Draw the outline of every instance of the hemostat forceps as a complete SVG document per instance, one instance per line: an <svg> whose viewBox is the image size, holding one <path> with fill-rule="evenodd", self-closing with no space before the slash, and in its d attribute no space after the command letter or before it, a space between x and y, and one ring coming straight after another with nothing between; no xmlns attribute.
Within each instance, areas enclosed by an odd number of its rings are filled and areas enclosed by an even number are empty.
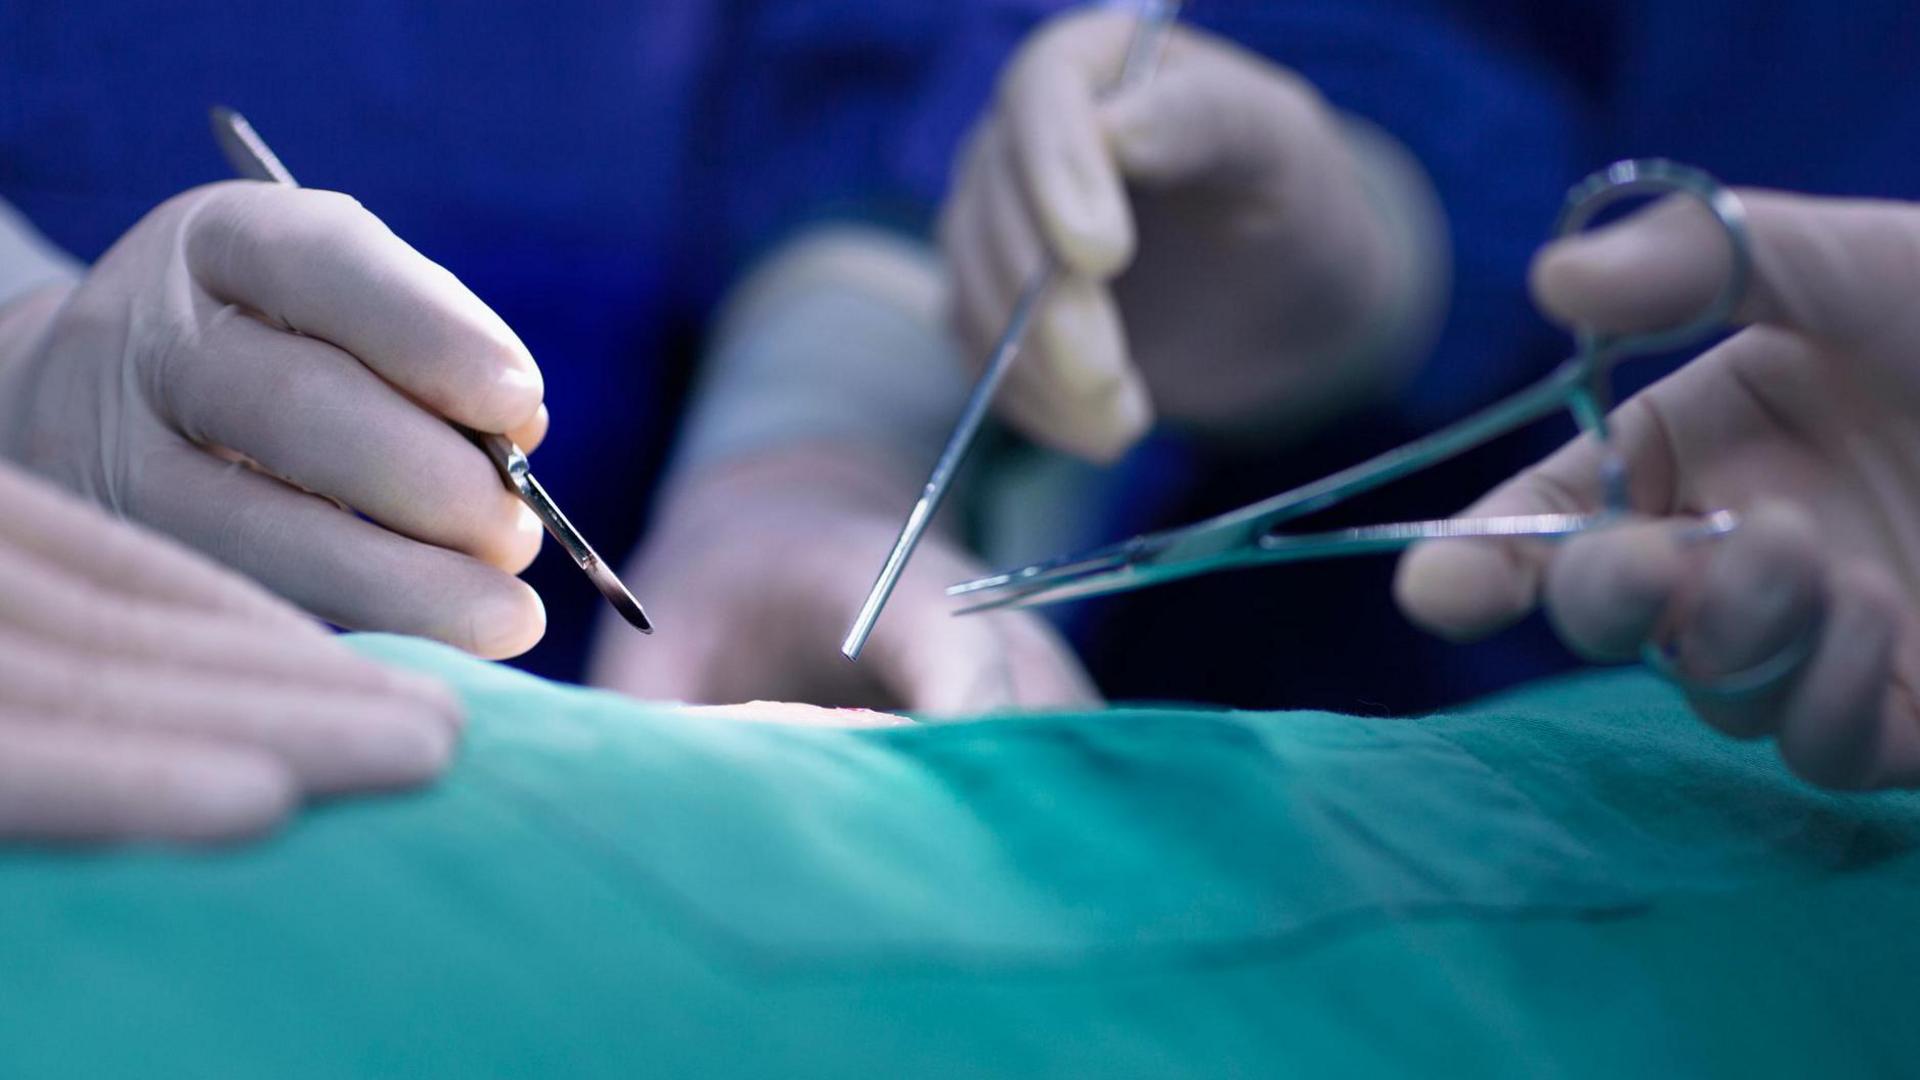
<svg viewBox="0 0 1920 1080"><path fill-rule="evenodd" d="M526 454L512 440L503 435L481 433L459 428L487 454L509 489L529 507L547 530L622 617L642 633L652 634L653 627L645 610L617 576L561 511L531 472ZM211 122L216 140L235 172L245 178L293 186L299 184L241 114L222 106L211 109Z"/></svg>
<svg viewBox="0 0 1920 1080"><path fill-rule="evenodd" d="M1547 514L1402 522L1304 534L1279 531L1281 525L1430 467L1566 407L1582 429L1606 445L1609 377L1613 364L1628 357L1668 351L1722 330L1745 292L1751 269L1751 241L1744 208L1736 195L1704 172L1660 159L1619 162L1583 180L1571 190L1552 234L1558 239L1584 229L1602 209L1628 197L1680 193L1700 201L1717 219L1729 244L1732 269L1720 293L1697 317L1682 326L1643 334L1609 335L1579 330L1575 353L1542 380L1446 428L1322 479L1191 526L1142 535L1087 553L1059 558L953 586L948 594L978 599L963 614L1010 606L1029 606L1135 589L1222 570L1303 560L1392 552L1429 539L1484 537L1562 538L1595 528L1628 511L1625 463L1615 451L1603 455L1605 509L1592 514ZM1710 515L1704 527L1722 533L1735 525L1733 514Z"/></svg>

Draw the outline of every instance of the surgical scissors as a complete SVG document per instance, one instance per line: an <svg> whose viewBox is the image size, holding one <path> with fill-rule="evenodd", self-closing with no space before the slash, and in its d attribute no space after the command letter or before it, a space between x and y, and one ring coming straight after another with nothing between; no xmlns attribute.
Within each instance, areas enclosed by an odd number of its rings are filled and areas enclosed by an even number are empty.
<svg viewBox="0 0 1920 1080"><path fill-rule="evenodd" d="M653 633L652 623L640 603L561 511L532 473L526 453L507 436L476 432L454 425L486 454L510 491L522 500L611 605L631 625L646 635ZM210 118L215 138L233 170L244 178L297 187L297 181L241 113L218 105L211 110Z"/></svg>
<svg viewBox="0 0 1920 1080"><path fill-rule="evenodd" d="M978 600L959 614L1116 593L1224 570L1297 561L1392 552L1426 540L1483 537L1565 538L1603 525L1628 511L1626 466L1611 446L1602 458L1604 505L1598 512L1400 522L1302 534L1280 531L1280 526L1428 468L1565 408L1571 411L1580 428L1607 445L1608 378L1614 363L1629 357L1670 351L1723 330L1745 292L1752 268L1751 238L1744 206L1732 191L1701 170L1659 159L1621 161L1580 181L1569 193L1553 232L1556 239L1581 231L1604 209L1630 197L1679 193L1699 201L1717 219L1729 245L1732 268L1720 292L1696 317L1682 325L1642 334L1613 335L1577 330L1575 353L1538 382L1450 426L1314 482L1191 526L1142 535L1085 553L1058 558L955 585L948 593ZM1709 515L1700 526L1708 534L1728 532L1738 524L1733 514L1724 511Z"/></svg>

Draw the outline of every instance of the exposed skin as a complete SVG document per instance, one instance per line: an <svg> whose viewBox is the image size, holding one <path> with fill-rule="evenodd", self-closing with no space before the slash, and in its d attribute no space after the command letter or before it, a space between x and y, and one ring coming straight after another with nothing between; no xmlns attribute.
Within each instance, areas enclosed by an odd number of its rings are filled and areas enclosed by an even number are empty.
<svg viewBox="0 0 1920 1080"><path fill-rule="evenodd" d="M168 541L122 522L5 464L0 468L0 654L0 840L214 842L255 836L274 828L306 798L388 790L422 784L445 768L459 733L463 713L452 695L438 683L380 667L352 653L316 624L265 591Z"/></svg>
<svg viewBox="0 0 1920 1080"><path fill-rule="evenodd" d="M592 681L642 698L728 704L761 697L943 714L971 714L1005 706L1037 708L1088 704L1099 697L1066 644L1038 617L1021 611L955 618L944 587L980 572L951 540L935 531L918 550L858 664L844 660L836 648L898 529L900 509L911 502L915 481L857 448L818 443L782 448L779 452L717 462L676 482L661 504L652 533L627 574L664 629L645 639L608 619L599 631Z"/></svg>
<svg viewBox="0 0 1920 1080"><path fill-rule="evenodd" d="M792 702L768 701L752 701L728 705L683 706L681 710L684 715L702 721L727 721L827 728L864 729L909 726L914 722L903 716L867 709L827 708Z"/></svg>
<svg viewBox="0 0 1920 1080"><path fill-rule="evenodd" d="M536 443L546 425L540 372L511 330L445 270L421 256L346 195L231 181L194 189L163 203L134 226L77 283L48 288L0 309L0 453L112 510L194 546L336 625L431 636L491 658L529 649L545 630L538 596L515 578L540 548L540 524L507 492L484 455L447 421Z"/></svg>
<svg viewBox="0 0 1920 1080"><path fill-rule="evenodd" d="M1740 738L1773 738L1785 763L1814 783L1848 789L1920 785L1920 483L1920 206L1748 191L1757 265L1739 319L1750 325L1615 411L1616 437L1630 464L1634 505L1648 520L1593 534L1559 548L1520 543L1450 542L1418 547L1403 560L1396 587L1412 618L1452 638L1471 638L1504 626L1543 602L1568 644L1594 659L1626 659L1650 642L1671 646L1688 678L1713 680L1813 646L1793 674L1762 692L1733 700L1695 693L1692 706L1707 723ZM1716 225L1689 202L1669 201L1601 231L1556 243L1536 258L1532 285L1540 307L1566 323L1625 332L1675 324L1703 305L1726 278L1729 257ZM1596 446L1584 437L1496 490L1467 511L1470 516L1589 510L1599 505ZM1744 522L1734 534L1708 543L1689 539L1691 520L1722 508L1739 512Z"/></svg>
<svg viewBox="0 0 1920 1080"><path fill-rule="evenodd" d="M1375 206L1339 118L1301 78L1219 38L1176 26L1153 78L1107 97L1134 29L1132 15L1108 10L1063 15L1035 33L1005 70L995 102L966 143L939 233L953 275L953 317L973 359L983 362L1023 287L1050 250L1065 270L998 402L1009 420L1039 442L1094 460L1112 459L1145 433L1157 414L1216 430L1258 428L1268 435L1312 424L1401 375L1406 357L1371 337L1391 310L1445 271L1425 270Z"/></svg>

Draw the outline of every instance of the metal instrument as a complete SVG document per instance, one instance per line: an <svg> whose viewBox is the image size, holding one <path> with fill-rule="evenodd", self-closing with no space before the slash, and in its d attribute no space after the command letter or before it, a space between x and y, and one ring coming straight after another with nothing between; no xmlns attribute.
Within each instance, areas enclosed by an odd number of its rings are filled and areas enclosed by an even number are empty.
<svg viewBox="0 0 1920 1080"><path fill-rule="evenodd" d="M532 473L525 453L506 436L459 429L485 451L506 484L537 516L545 528L621 616L642 633L652 634L654 628L644 609L613 571L564 515ZM243 116L229 108L217 106L211 110L212 131L231 167L244 178L298 187L296 180Z"/></svg>
<svg viewBox="0 0 1920 1080"><path fill-rule="evenodd" d="M1191 526L1142 535L1086 553L1054 559L952 586L948 594L976 600L962 614L1012 606L1030 606L1136 589L1218 571L1296 561L1393 552L1426 540L1482 537L1562 539L1600 526L1628 511L1625 463L1615 451L1603 455L1605 506L1599 512L1403 522L1301 534L1281 531L1281 526L1437 464L1562 409L1570 410L1580 427L1606 445L1611 366L1625 358L1669 351L1723 330L1745 292L1751 271L1751 241L1744 207L1734 193L1702 171L1663 160L1622 161L1585 179L1571 190L1552 235L1559 238L1582 230L1605 208L1629 197L1677 193L1697 199L1715 216L1730 246L1731 271L1720 293L1697 317L1681 326L1644 334L1610 335L1579 331L1575 353L1542 380L1448 427L1322 479ZM1722 511L1702 523L1709 532L1726 532L1738 524L1733 515Z"/></svg>
<svg viewBox="0 0 1920 1080"><path fill-rule="evenodd" d="M1019 355L1031 324L1059 275L1059 264L1050 254L1021 290L1008 320L947 441L840 649L850 661L858 658L911 555L936 514L987 417L997 390ZM1139 12L1116 88L1134 85L1150 77L1170 28L1181 6L1178 0L1145 0Z"/></svg>

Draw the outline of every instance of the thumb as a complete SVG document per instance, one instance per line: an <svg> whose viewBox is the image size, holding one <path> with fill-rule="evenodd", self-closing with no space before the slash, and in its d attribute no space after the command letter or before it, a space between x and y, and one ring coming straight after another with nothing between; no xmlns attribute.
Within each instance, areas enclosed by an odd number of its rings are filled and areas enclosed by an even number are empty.
<svg viewBox="0 0 1920 1080"><path fill-rule="evenodd" d="M1872 335L1911 335L1920 329L1920 312L1908 300L1920 285L1920 206L1886 201L1833 199L1742 189L1751 234L1752 276L1736 313L1739 321L1770 324L1835 343L1854 343ZM1680 324L1709 305L1732 271L1732 251L1719 222L1693 198L1675 195L1615 224L1551 243L1534 260L1530 283L1537 302L1555 319L1603 331L1638 332Z"/></svg>

